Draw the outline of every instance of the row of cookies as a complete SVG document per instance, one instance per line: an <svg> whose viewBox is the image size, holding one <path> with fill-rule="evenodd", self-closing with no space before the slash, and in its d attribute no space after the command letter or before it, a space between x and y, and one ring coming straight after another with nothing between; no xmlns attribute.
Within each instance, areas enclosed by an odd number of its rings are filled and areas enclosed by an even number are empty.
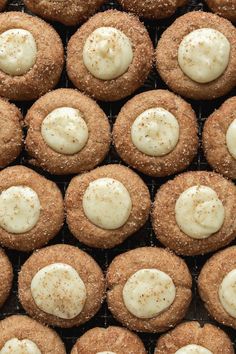
<svg viewBox="0 0 236 354"><path fill-rule="evenodd" d="M130 95L144 83L152 67L154 54L154 49L147 30L137 17L126 13L113 10L98 13L92 17L70 38L67 48L67 73L69 78L76 87L99 100L108 101L115 101ZM163 34L157 45L156 56L156 67L163 80L172 90L181 95L194 99L212 99L227 94L236 84L236 29L229 21L218 16L205 12L191 12L178 18ZM64 63L64 54L62 42L58 34L49 24L38 18L20 12L8 12L0 15L0 44L1 48L0 63L0 96L15 100L31 100L39 97L57 85L60 78Z"/></svg>
<svg viewBox="0 0 236 354"><path fill-rule="evenodd" d="M0 243L5 247L22 251L29 251L43 246L59 232L64 222L64 204L66 213L66 220L71 233L81 242L91 247L102 248L111 248L119 244L142 228L148 219L151 209L151 200L148 188L139 176L129 168L116 164L111 164L74 177L70 182L65 194L65 199L64 203L61 192L55 183L43 177L29 168L22 166L8 167L0 172ZM182 255L194 255L203 254L220 249L235 239L236 235L236 186L230 181L215 172L195 171L183 173L162 185L156 194L151 214L153 228L158 240L167 247Z"/></svg>
<svg viewBox="0 0 236 354"><path fill-rule="evenodd" d="M183 260L166 249L151 247L138 248L124 253L115 257L109 266L106 275L106 285L101 269L91 256L75 247L67 245L54 245L34 252L23 265L19 273L18 282L18 293L20 302L27 313L35 319L45 324L65 328L77 327L91 319L98 311L103 301L106 292L108 307L115 319L129 329L140 332L155 333L165 332L178 324L185 316L192 298L192 279L187 266ZM198 286L200 295L208 311L218 322L236 329L235 283L236 275L236 247L234 246L217 253L208 260L203 267L198 278ZM12 272L10 264L5 254L1 251L1 288L0 298L3 303L10 291L12 277Z"/></svg>
<svg viewBox="0 0 236 354"><path fill-rule="evenodd" d="M58 3L47 2L45 3L38 0L24 0L25 6L31 11L39 16L51 21L58 21L66 25L72 26L82 22L90 16L102 5L107 2L105 0L93 0L88 3L85 3L80 0L62 0ZM153 0L149 1L147 0L118 0L125 10L132 12L141 17L153 19L160 19L168 17L174 14L175 11L180 7L188 4L188 0L176 0L172 1L160 0L157 1ZM205 0L210 9L214 12L233 21L236 21L236 10L234 0ZM0 11L6 6L7 0L0 0Z"/></svg>
<svg viewBox="0 0 236 354"><path fill-rule="evenodd" d="M29 161L32 165L39 166L50 173L59 175L68 174L75 174L91 170L101 163L109 152L111 139L110 126L108 119L102 110L93 100L73 89L59 89L46 94L36 101L28 111L23 124L28 128L25 145L30 157ZM112 133L114 146L119 155L126 164L145 174L155 177L162 177L174 174L182 171L190 165L198 151L198 128L196 116L191 106L179 97L166 90L153 90L135 96L123 106L115 122ZM205 156L214 170L232 179L236 179L236 147L235 143L236 129L236 121L234 115L236 107L236 97L227 100L226 102L208 118L204 126L202 139ZM0 110L2 118L0 152L0 164L2 168L13 162L20 153L23 145L23 136L22 131L23 119L19 110L13 105L0 98Z"/></svg>
<svg viewBox="0 0 236 354"><path fill-rule="evenodd" d="M15 315L0 321L0 343L1 353L6 354L20 353L23 349L26 353L45 354L51 353L56 354L66 354L65 348L61 340L55 331L33 320L26 316L19 315ZM189 354L193 353L210 354L234 354L233 347L227 335L220 329L210 324L206 324L202 326L197 322L187 322L178 326L167 334L162 336L157 342L155 350L155 354ZM139 337L130 331L121 327L111 326L105 329L97 327L89 330L82 335L76 342L72 349L71 354L137 354L147 354L144 346Z"/></svg>

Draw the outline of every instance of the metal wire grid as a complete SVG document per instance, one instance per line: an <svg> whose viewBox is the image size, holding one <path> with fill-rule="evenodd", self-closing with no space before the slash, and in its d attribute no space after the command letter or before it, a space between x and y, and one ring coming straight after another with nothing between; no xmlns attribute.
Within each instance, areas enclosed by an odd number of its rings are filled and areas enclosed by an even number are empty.
<svg viewBox="0 0 236 354"><path fill-rule="evenodd" d="M112 260L115 256L128 250L143 246L161 246L156 239L149 220L144 227L133 236L128 239L121 245L110 250L102 250L92 249L82 244L71 235L66 224L58 235L50 244L63 243L75 245L82 249L95 258L102 268L105 271ZM209 317L199 297L197 290L197 278L200 270L205 262L211 255L206 256L190 257L185 258L193 277L193 300L186 316L184 320L197 320L202 323L209 322L215 324L217 323ZM105 302L96 316L87 323L78 328L66 329L56 329L59 334L66 345L68 354L77 338L89 329L97 326L104 327L111 325L119 325L119 323L114 319L109 311ZM1 319L13 314L25 314L18 300L17 293L17 275L22 265L29 256L28 254L11 251L6 251L14 267L14 282L12 291L10 297L0 312ZM173 22L175 18L187 12L197 10L207 10L206 6L200 1L196 0L190 0L188 6L181 9L170 19L158 21L144 21L155 47L162 32ZM192 105L197 115L199 124L199 136L201 141L201 134L204 121L214 109L219 107L225 99L236 94L235 90L226 97L215 100L213 102L189 101ZM128 98L115 103L110 103L98 102L107 115L112 126L121 108L128 99ZM136 93L158 88L167 88L154 69L143 86ZM153 178L140 174L148 186L153 201L156 192L159 187L170 178ZM35 169L40 173L44 175L48 178L55 181L64 194L70 180L72 176L52 176L39 169ZM188 170L210 170L210 169L204 157L200 147L198 154ZM60 35L66 48L69 39L76 30L76 28L70 28L54 23L53 25ZM139 334L145 345L149 354L153 354L158 334ZM26 11L21 0L10 0L7 9L9 11ZM103 164L118 163L122 163L112 146L109 153ZM65 70L64 70L58 87L74 87L69 81ZM116 8L121 10L120 6L113 0L101 8L102 11L111 8ZM230 336L236 348L236 336L234 330L221 326ZM28 166L27 156L24 151L18 160L14 164L19 163ZM25 115L32 102L17 104Z"/></svg>

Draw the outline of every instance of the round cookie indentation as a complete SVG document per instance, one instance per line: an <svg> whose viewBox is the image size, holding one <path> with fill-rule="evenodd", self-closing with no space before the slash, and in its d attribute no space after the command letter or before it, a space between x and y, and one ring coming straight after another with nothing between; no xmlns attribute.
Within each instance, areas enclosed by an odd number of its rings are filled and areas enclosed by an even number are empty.
<svg viewBox="0 0 236 354"><path fill-rule="evenodd" d="M212 188L200 185L198 185L189 188L182 192L176 202L175 207L175 214L178 225L183 232L192 238L201 239L207 238L213 234L220 230L224 222L225 214L224 206L221 201L218 197L217 194Z"/></svg>
<svg viewBox="0 0 236 354"><path fill-rule="evenodd" d="M41 354L41 352L36 344L30 340L26 339L20 340L16 338L12 338L5 343L3 347L0 351L1 354L22 354L20 353L29 354Z"/></svg>
<svg viewBox="0 0 236 354"><path fill-rule="evenodd" d="M86 67L93 76L99 79L104 80L112 80L124 74L128 70L129 66L132 62L133 58L133 54L132 45L129 38L121 31L115 28L111 27L100 27L92 32L86 40L83 50L83 60Z"/></svg>
<svg viewBox="0 0 236 354"><path fill-rule="evenodd" d="M191 300L191 286L192 282L190 273L185 263L180 257L176 256L168 250L154 247L142 247L124 253L114 258L107 271L107 287L108 285L107 298L108 306L113 315L117 320L130 329L137 331L153 333L166 331L167 329L172 327L183 318L187 310ZM164 289L164 285L156 286L160 280L164 280L168 289ZM140 285L140 274L143 283ZM155 299L160 302L159 304L155 304ZM142 278L147 276L148 271L148 280ZM155 290L153 292L152 284ZM167 295L167 299L163 298ZM141 303L137 302L141 299Z"/></svg>
<svg viewBox="0 0 236 354"><path fill-rule="evenodd" d="M86 322L95 315L100 308L103 301L104 293L104 279L102 271L94 259L87 254L76 247L63 244L50 246L33 253L23 265L19 274L19 298L22 305L26 312L31 316L44 323L64 328L69 328L80 325Z"/></svg>
<svg viewBox="0 0 236 354"><path fill-rule="evenodd" d="M226 141L227 147L230 153L235 160L236 158L236 120L235 118L229 126L226 135Z"/></svg>
<svg viewBox="0 0 236 354"><path fill-rule="evenodd" d="M86 288L84 283L74 268L69 265L61 263L55 263L42 268L38 271L33 278L31 284L31 292L36 305L43 311L47 313L63 319L72 319L80 314L84 306L86 299Z"/></svg>
<svg viewBox="0 0 236 354"><path fill-rule="evenodd" d="M132 207L132 202L129 193L123 184L117 180L110 178L100 178L90 183L84 194L83 199L83 207L85 214L90 221L95 225L104 229L112 230L117 229L123 226L129 218Z"/></svg>
<svg viewBox="0 0 236 354"><path fill-rule="evenodd" d="M132 141L139 151L140 151L147 155L154 156L161 156L165 155L169 153L174 149L178 142L179 138L179 125L177 119L171 113L164 109L159 107L147 110L137 117L133 123L131 129L131 137Z"/></svg>
<svg viewBox="0 0 236 354"><path fill-rule="evenodd" d="M86 143L88 139L88 128L84 120L79 111L73 108L67 107L62 107L54 110L46 116L42 123L41 130L42 135L45 141L54 151L65 154L72 155L82 150Z"/></svg>
<svg viewBox="0 0 236 354"><path fill-rule="evenodd" d="M190 344L186 346L181 348L174 353L176 354L213 354L212 352L205 348L201 346L193 344Z"/></svg>
<svg viewBox="0 0 236 354"><path fill-rule="evenodd" d="M126 308L136 317L145 319L152 318L158 315L162 312L168 309L175 299L176 293L175 285L169 275L159 270L155 269L141 269L132 275L127 281L124 286L123 291L123 298Z"/></svg>
<svg viewBox="0 0 236 354"><path fill-rule="evenodd" d="M4 71L7 74L14 76L18 76L26 74L34 65L36 61L37 53L37 48L35 40L33 36L29 31L22 29L10 29L0 34L0 70Z"/></svg>
<svg viewBox="0 0 236 354"><path fill-rule="evenodd" d="M20 234L29 231L34 228L38 221L40 216L40 210L41 208L40 201L36 192L32 189L28 187L24 186L14 186L2 191L0 197L0 226L10 233Z"/></svg>
<svg viewBox="0 0 236 354"><path fill-rule="evenodd" d="M235 237L236 224L234 215L236 211L236 188L234 184L220 175L213 172L199 171L191 171L179 175L172 180L167 182L157 191L152 212L152 225L155 233L159 241L167 247L182 255L195 255L204 254L218 249L230 243ZM177 213L176 206L178 207Z"/></svg>
<svg viewBox="0 0 236 354"><path fill-rule="evenodd" d="M222 305L228 314L233 317L236 318L236 269L231 270L227 275L226 274L220 285L219 292L219 297Z"/></svg>
<svg viewBox="0 0 236 354"><path fill-rule="evenodd" d="M148 218L151 205L150 195L147 187L138 175L128 168L117 164L110 164L110 165L99 167L87 173L74 177L71 181L66 192L65 203L68 227L74 236L87 245L98 248L111 248L123 242L129 236L133 234L137 231L144 225Z"/></svg>
<svg viewBox="0 0 236 354"><path fill-rule="evenodd" d="M178 62L182 70L189 78L198 83L208 83L217 79L224 73L229 63L231 46L227 38L219 31L211 28L202 28L191 32L183 38L179 46L178 53Z"/></svg>

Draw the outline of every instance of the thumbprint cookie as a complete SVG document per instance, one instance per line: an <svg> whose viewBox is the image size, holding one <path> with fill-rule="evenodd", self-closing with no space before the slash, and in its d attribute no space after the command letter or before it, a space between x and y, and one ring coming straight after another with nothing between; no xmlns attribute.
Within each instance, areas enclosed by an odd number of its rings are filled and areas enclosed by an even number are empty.
<svg viewBox="0 0 236 354"><path fill-rule="evenodd" d="M55 326L67 328L80 325L86 322L96 314L100 307L103 300L104 292L104 279L102 271L94 259L87 254L76 247L67 245L60 244L58 245L50 246L34 252L23 265L19 274L19 298L22 305L26 312L32 317L44 323Z"/></svg>
<svg viewBox="0 0 236 354"><path fill-rule="evenodd" d="M236 84L236 29L231 22L214 14L203 12L190 12L178 18L163 34L158 44L156 54L156 61L157 69L162 78L169 87L178 94L194 99L209 100L227 94Z"/></svg>
<svg viewBox="0 0 236 354"><path fill-rule="evenodd" d="M152 222L155 234L159 241L177 253L183 255L195 255L204 254L218 249L230 243L236 236L236 221L235 217L236 209L236 186L230 181L218 174L212 172L198 171L182 173L174 179L164 184L158 191L156 195L152 213Z"/></svg>
<svg viewBox="0 0 236 354"><path fill-rule="evenodd" d="M32 12L43 18L48 20L61 22L63 25L73 26L85 20L93 14L106 0L91 0L87 1L83 0L54 0L50 1L32 0L24 0L25 6Z"/></svg>
<svg viewBox="0 0 236 354"><path fill-rule="evenodd" d="M7 0L0 0L0 11L2 11L5 7L6 6Z"/></svg>
<svg viewBox="0 0 236 354"><path fill-rule="evenodd" d="M12 286L13 276L13 271L12 266L9 260L4 251L0 248L0 308L4 304L9 295Z"/></svg>
<svg viewBox="0 0 236 354"><path fill-rule="evenodd" d="M180 7L186 4L188 0L118 0L119 3L128 11L133 12L139 16L151 19L160 19L164 18L169 17L174 14L175 11Z"/></svg>
<svg viewBox="0 0 236 354"><path fill-rule="evenodd" d="M57 234L62 226L64 218L64 212L63 199L60 190L54 182L48 180L32 170L22 166L15 166L6 168L0 172L0 244L9 248L21 251L29 251L43 246Z"/></svg>
<svg viewBox="0 0 236 354"><path fill-rule="evenodd" d="M108 269L107 276L107 287L108 285L107 298L108 306L114 317L125 326L133 330L144 332L162 332L176 325L185 315L190 303L192 294L191 291L192 281L190 273L187 266L183 260L169 251L165 249L153 247L144 247L129 251L118 256L113 260Z"/></svg>
<svg viewBox="0 0 236 354"><path fill-rule="evenodd" d="M23 140L23 136L21 124L23 118L19 109L14 105L5 100L0 98L0 114L1 118L0 131L0 168L6 167L8 165L16 159L20 153L22 148Z"/></svg>
<svg viewBox="0 0 236 354"><path fill-rule="evenodd" d="M25 121L28 127L28 131L26 139L26 148L29 154L33 158L29 161L33 164L37 165L54 174L74 174L93 169L102 161L108 152L110 144L110 126L107 118L96 102L77 91L72 89L58 89L45 95L35 102L28 112Z"/></svg>
<svg viewBox="0 0 236 354"><path fill-rule="evenodd" d="M126 103L119 114L116 120L113 131L113 138L115 147L118 153L127 164L148 175L156 177L161 177L176 173L183 170L190 164L197 152L198 144L198 130L196 116L190 105L181 98L166 90L156 90L139 94Z"/></svg>
<svg viewBox="0 0 236 354"><path fill-rule="evenodd" d="M192 321L194 322L186 322L179 325L174 329L160 337L157 343L155 354L234 354L233 344L231 343L230 339L226 333L217 327L211 324L206 323L202 327L199 322Z"/></svg>
<svg viewBox="0 0 236 354"><path fill-rule="evenodd" d="M236 246L233 246L217 253L210 258L203 267L199 276L198 283L199 292L206 308L214 319L218 322L236 329L236 286L235 288L236 280Z"/></svg>
<svg viewBox="0 0 236 354"><path fill-rule="evenodd" d="M51 353L56 354L66 354L65 346L60 338L57 333L53 330L26 316L20 315L14 315L3 319L0 323L0 354L47 354Z"/></svg>
<svg viewBox="0 0 236 354"><path fill-rule="evenodd" d="M91 329L84 334L78 339L71 352L71 354L128 354L146 354L145 348L142 342L138 336L130 331L121 327L111 326L107 328L98 328L98 327Z"/></svg>
<svg viewBox="0 0 236 354"><path fill-rule="evenodd" d="M107 11L98 13L91 18L72 36L68 44L67 55L67 71L70 79L76 87L99 100L108 101L115 101L127 96L132 93L143 84L151 69L153 60L153 46L151 40L147 31L143 24L133 15L115 10L109 10Z"/></svg>
<svg viewBox="0 0 236 354"><path fill-rule="evenodd" d="M8 98L12 100L31 100L37 98L53 88L59 80L63 67L64 59L63 46L60 38L56 31L48 24L40 19L21 12L6 12L0 15L0 96Z"/></svg>
<svg viewBox="0 0 236 354"><path fill-rule="evenodd" d="M74 177L70 183L65 195L65 203L68 226L73 235L86 245L99 248L111 248L123 242L129 236L133 234L141 228L147 220L150 212L151 202L149 192L147 187L140 177L128 168L120 165L106 165L98 168L90 172Z"/></svg>
<svg viewBox="0 0 236 354"><path fill-rule="evenodd" d="M236 4L235 0L206 0L207 5L208 5L211 10L219 15L228 19L234 22L236 21Z"/></svg>
<svg viewBox="0 0 236 354"><path fill-rule="evenodd" d="M210 165L218 172L232 179L236 179L236 96L225 101L223 105L217 110L212 113L210 117L206 120L203 131L203 146L205 155Z"/></svg>

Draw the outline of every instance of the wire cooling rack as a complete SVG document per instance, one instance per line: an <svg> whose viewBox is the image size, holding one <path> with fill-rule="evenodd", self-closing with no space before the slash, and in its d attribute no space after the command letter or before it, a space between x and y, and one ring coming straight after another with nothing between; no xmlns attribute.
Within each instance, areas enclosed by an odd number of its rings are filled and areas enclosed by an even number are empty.
<svg viewBox="0 0 236 354"><path fill-rule="evenodd" d="M133 236L128 239L121 245L110 250L102 250L92 249L82 244L71 235L65 224L59 235L49 244L64 243L75 245L87 252L98 262L104 271L105 271L112 260L115 256L128 250L143 246L161 246L156 239L149 220L143 228ZM211 255L206 256L186 257L185 258L193 277L193 300L186 316L184 320L197 320L201 323L210 322L216 324L208 315L199 297L196 282L199 272L204 263ZM111 325L119 325L119 323L114 319L109 311L105 302L96 316L88 322L79 328L65 329L56 329L64 342L69 353L77 338L89 329L97 326L104 327ZM14 267L14 284L10 297L2 309L0 309L0 319L1 319L13 314L25 314L17 298L17 275L22 265L29 256L29 254L11 251L6 251ZM207 10L206 6L200 1L195 0L191 0L188 5L181 9L170 19L158 21L144 21L155 47L161 34L176 18L187 12L197 10ZM188 100L192 105L198 117L200 140L204 120L230 96L236 95L236 91L232 91L228 96L210 102L196 101L198 102ZM98 102L107 115L112 126L121 108L129 98L113 103L108 103ZM137 93L159 88L167 88L154 69L143 86ZM153 201L157 189L170 178L153 178L140 174L143 179L148 186ZM66 48L69 39L77 28L69 28L57 23L53 23L54 27L60 35ZM62 177L52 176L39 169L35 169L40 173L44 175L48 178L55 181L64 194L70 180L71 176ZM148 354L153 354L158 334L139 334L146 347ZM203 155L200 147L198 155L188 170L211 170L203 156ZM26 11L21 0L10 0L7 7L7 11ZM120 159L117 155L113 147L111 147L109 154L103 164L116 163L121 163ZM58 87L73 87L68 78L64 70ZM228 333L234 343L236 350L236 333L234 330L218 325ZM115 1L110 1L100 9L103 11L112 8L121 9ZM33 102L26 103L16 103L24 115ZM27 162L28 158L24 151L18 160L14 164L20 163L30 167Z"/></svg>

